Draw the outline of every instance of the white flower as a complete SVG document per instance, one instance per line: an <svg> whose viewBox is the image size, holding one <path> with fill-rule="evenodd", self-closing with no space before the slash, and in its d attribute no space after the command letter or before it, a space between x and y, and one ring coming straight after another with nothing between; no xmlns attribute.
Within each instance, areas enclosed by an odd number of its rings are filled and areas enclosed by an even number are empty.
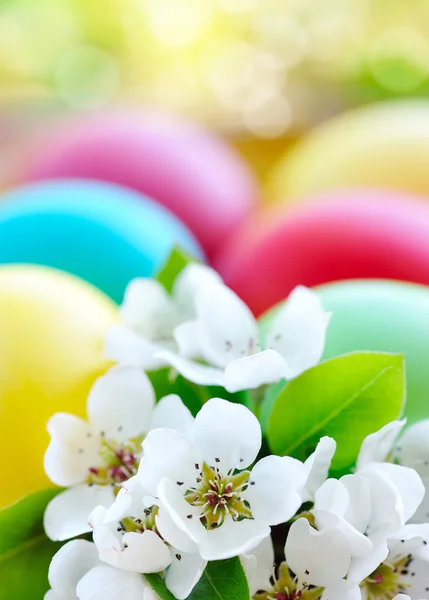
<svg viewBox="0 0 429 600"><path fill-rule="evenodd" d="M395 450L395 456L401 464L415 469L421 477L425 486L426 493L422 502L412 519L412 522L421 523L429 520L429 420L422 420L409 427L403 434L398 443Z"/></svg>
<svg viewBox="0 0 429 600"><path fill-rule="evenodd" d="M64 545L52 559L48 576L51 589L45 596L45 600L117 600L121 598L128 600L158 600L157 596L145 581L142 576L104 565L99 561L97 550L94 544L83 540L74 540Z"/></svg>
<svg viewBox="0 0 429 600"><path fill-rule="evenodd" d="M261 429L256 417L244 406L214 398L206 403L200 411L187 435L165 429L151 431L143 443L144 452L138 475L143 485L159 502L159 510L156 519L158 529L163 538L175 547L186 552L198 551L205 560L215 560L247 553L271 532L269 526L286 521L292 517L317 482L323 480L329 467L327 457L333 451L331 441L322 441L317 454L304 464L289 457L268 456L257 463L251 472L248 468L255 460L261 445Z"/></svg>
<svg viewBox="0 0 429 600"><path fill-rule="evenodd" d="M201 385L216 385L225 387L230 392L256 388L261 385L295 377L318 363L323 353L326 333L331 314L325 312L317 295L307 288L300 286L295 289L277 313L272 323L262 337L257 323L250 310L232 290L221 284L200 290L195 299L196 319L174 330L179 348L178 354L168 350L159 352L157 356L168 362L187 379ZM188 347L194 348L194 356L202 360L197 362L189 359Z"/></svg>
<svg viewBox="0 0 429 600"><path fill-rule="evenodd" d="M164 360L155 357L156 353L162 350L176 350L177 346L173 333L177 326L195 317L194 306L194 297L198 290L211 287L221 283L221 278L215 271L208 267L198 264L189 264L177 277L170 296L160 283L153 279L135 279L128 286L125 293L124 301L120 309L121 324L111 328L107 335L105 345L105 353L108 358L120 362L127 362L137 364L147 370L155 370L167 364Z"/></svg>
<svg viewBox="0 0 429 600"><path fill-rule="evenodd" d="M48 421L48 430L51 436L51 441L45 455L44 465L47 475L55 484L71 488L57 495L49 504L44 515L44 524L47 535L54 540L65 540L89 531L88 516L97 505L109 506L114 500L115 487L136 473L141 452L141 440L150 429L164 425L185 431L193 418L177 396L168 396L155 405L154 391L148 378L138 367L127 365L117 365L96 381L90 392L87 403L88 422L71 414L57 413Z"/></svg>
<svg viewBox="0 0 429 600"><path fill-rule="evenodd" d="M157 573L167 568L166 585L178 600L186 599L203 573L206 563L198 553L184 553L166 543L159 534L157 523L158 506L153 504L154 498L149 497L137 477L134 477L124 484L112 506L107 509L101 506L95 509L89 519L94 531L93 536L95 544L99 552L99 558L110 565L130 572L143 573Z"/></svg>
<svg viewBox="0 0 429 600"><path fill-rule="evenodd" d="M268 536L259 543L249 554L245 554L240 557L241 562L247 578L251 597L257 592L261 590L268 590L271 586L271 581L274 571L274 550L271 536Z"/></svg>

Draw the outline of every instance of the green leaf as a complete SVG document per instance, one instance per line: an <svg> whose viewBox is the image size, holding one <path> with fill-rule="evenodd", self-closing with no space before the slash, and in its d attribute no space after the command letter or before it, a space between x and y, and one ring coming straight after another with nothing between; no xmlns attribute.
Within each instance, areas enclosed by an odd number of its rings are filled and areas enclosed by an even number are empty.
<svg viewBox="0 0 429 600"><path fill-rule="evenodd" d="M314 449L320 437L327 435L333 437L337 443L337 450L332 465L332 469L342 469L350 466L355 462L361 443L366 436L399 417L403 408L405 397L405 373L403 356L395 354L364 352L356 352L327 361L307 371L287 384L276 397L268 422L267 437L272 451L281 455L289 455L304 460Z"/></svg>
<svg viewBox="0 0 429 600"><path fill-rule="evenodd" d="M34 493L5 508L0 510L0 600L42 599L49 587L47 576L51 559L62 544L51 542L44 533L43 526L43 514L47 504L61 490L51 489Z"/></svg>
<svg viewBox="0 0 429 600"><path fill-rule="evenodd" d="M164 581L159 574L146 574L144 576L147 581L158 596L163 600L176 600L175 597L167 588Z"/></svg>
<svg viewBox="0 0 429 600"><path fill-rule="evenodd" d="M250 594L247 579L239 558L233 558L226 560L209 562L200 580L191 593L187 600L249 600Z"/></svg>
<svg viewBox="0 0 429 600"><path fill-rule="evenodd" d="M198 262L196 258L179 247L174 247L166 262L155 277L157 281L163 285L167 292L171 293L175 279L184 268L189 264Z"/></svg>

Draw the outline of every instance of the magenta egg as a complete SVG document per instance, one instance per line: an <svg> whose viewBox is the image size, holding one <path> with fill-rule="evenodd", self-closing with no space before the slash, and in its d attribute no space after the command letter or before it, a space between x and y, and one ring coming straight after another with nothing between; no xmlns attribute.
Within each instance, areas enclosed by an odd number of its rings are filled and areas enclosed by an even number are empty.
<svg viewBox="0 0 429 600"><path fill-rule="evenodd" d="M338 192L316 198L314 203L292 207L283 205L274 210L260 214L246 223L238 234L225 247L216 262L216 266L228 285L234 289L258 315L286 297L297 284L312 286L345 279L390 279L429 284L429 207L428 202L392 191L360 190Z"/></svg>
<svg viewBox="0 0 429 600"><path fill-rule="evenodd" d="M175 213L194 233L209 257L213 256L219 248L249 214L259 198L258 185L250 169L237 153L224 140L208 130L172 117L155 113L131 111L99 114L98 116L89 115L58 122L49 130L38 135L16 161L12 179L14 184L44 179L67 178L81 178L101 180L123 185L148 195Z"/></svg>

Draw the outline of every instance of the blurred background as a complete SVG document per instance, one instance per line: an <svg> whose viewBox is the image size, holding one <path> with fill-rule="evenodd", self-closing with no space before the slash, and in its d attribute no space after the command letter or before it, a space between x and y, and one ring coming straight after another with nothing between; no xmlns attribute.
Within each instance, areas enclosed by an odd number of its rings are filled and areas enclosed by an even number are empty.
<svg viewBox="0 0 429 600"><path fill-rule="evenodd" d="M253 163L258 174L264 174L287 139L292 141L318 122L349 107L382 99L427 96L429 75L429 1L423 0L219 0L1 0L0 5L0 125L3 168L11 147L34 128L42 127L46 118L65 113L95 111L120 104L155 107L207 124L229 138ZM259 139L264 152L255 152L251 140Z"/></svg>

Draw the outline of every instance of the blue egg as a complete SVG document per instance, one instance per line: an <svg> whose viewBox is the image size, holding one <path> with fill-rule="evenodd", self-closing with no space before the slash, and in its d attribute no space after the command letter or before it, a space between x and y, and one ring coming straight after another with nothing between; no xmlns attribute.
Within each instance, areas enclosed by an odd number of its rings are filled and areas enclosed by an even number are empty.
<svg viewBox="0 0 429 600"><path fill-rule="evenodd" d="M25 263L44 265L71 273L93 284L118 303L122 301L125 289L131 278L152 276L167 258L173 246L178 245L197 258L203 259L203 252L189 230L169 211L149 198L131 190L116 185L84 180L55 180L15 188L4 193L0 202L0 264L11 263Z"/></svg>

